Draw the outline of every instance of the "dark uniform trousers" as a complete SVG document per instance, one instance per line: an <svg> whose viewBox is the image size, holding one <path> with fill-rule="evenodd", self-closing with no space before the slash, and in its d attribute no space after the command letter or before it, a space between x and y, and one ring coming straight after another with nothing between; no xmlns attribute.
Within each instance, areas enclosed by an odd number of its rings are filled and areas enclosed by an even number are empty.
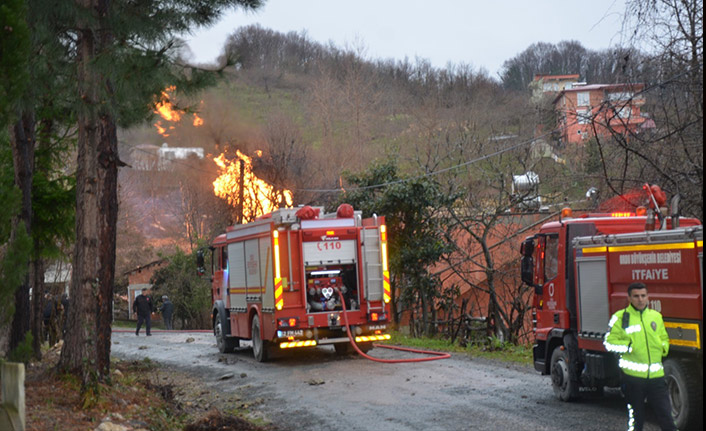
<svg viewBox="0 0 706 431"><path fill-rule="evenodd" d="M628 421L628 430L642 431L645 418L645 398L654 411L659 422L661 429L665 431L673 431L677 430L671 415L671 407L667 389L666 381L663 377L648 379L635 377L623 374L623 381L626 385L625 390L628 407L629 416Z"/></svg>
<svg viewBox="0 0 706 431"><path fill-rule="evenodd" d="M139 335L139 332L144 321L146 328L146 335L151 335L151 315L149 314L143 315L138 313L138 317L136 329L136 335Z"/></svg>

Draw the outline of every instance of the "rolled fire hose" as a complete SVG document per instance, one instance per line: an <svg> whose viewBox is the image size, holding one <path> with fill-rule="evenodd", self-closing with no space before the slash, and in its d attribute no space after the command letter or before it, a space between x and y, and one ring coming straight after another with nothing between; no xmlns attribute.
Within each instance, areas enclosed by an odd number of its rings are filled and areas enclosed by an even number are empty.
<svg viewBox="0 0 706 431"><path fill-rule="evenodd" d="M347 312L344 299L340 289L336 289L341 301L346 330L350 340L350 343L357 352L359 354L365 358L376 362L387 363L399 363L420 362L451 358L451 354L447 353L400 347L396 346L390 346L378 344L374 344L374 347L378 347L420 354L431 355L426 357L419 358L397 359L383 359L370 356L363 352L357 345L351 331L347 316Z"/></svg>

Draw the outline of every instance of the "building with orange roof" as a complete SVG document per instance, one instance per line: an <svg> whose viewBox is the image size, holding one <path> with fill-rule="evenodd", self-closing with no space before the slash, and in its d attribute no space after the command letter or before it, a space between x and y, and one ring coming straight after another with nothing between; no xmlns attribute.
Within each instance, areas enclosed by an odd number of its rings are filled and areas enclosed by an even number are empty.
<svg viewBox="0 0 706 431"><path fill-rule="evenodd" d="M560 144L581 144L586 140L596 136L606 137L616 134L626 136L639 133L646 129L655 128L654 122L640 108L646 103L643 92L645 84L608 84L574 85L559 92L553 100L553 105L557 114Z"/></svg>

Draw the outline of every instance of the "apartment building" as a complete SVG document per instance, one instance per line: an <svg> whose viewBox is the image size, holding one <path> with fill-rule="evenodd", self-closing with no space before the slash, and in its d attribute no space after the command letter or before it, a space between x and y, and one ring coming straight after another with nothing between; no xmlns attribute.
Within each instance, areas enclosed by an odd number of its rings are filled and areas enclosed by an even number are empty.
<svg viewBox="0 0 706 431"><path fill-rule="evenodd" d="M645 84L593 84L575 83L559 92L553 100L553 105L557 114L557 123L561 144L579 144L595 136L606 137L617 134L627 137L655 127L654 122L641 109L645 102L643 91Z"/></svg>

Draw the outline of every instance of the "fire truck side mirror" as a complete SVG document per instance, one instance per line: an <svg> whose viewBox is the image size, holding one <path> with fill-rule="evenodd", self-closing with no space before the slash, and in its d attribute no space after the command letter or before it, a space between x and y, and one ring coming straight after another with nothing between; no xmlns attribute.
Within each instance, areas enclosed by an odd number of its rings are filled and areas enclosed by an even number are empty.
<svg viewBox="0 0 706 431"><path fill-rule="evenodd" d="M532 237L529 237L524 240L521 244L521 252L522 256L532 256L534 251L534 242Z"/></svg>
<svg viewBox="0 0 706 431"><path fill-rule="evenodd" d="M203 276L205 273L205 262L204 253L203 249L198 249L196 253L197 272L199 276Z"/></svg>
<svg viewBox="0 0 706 431"><path fill-rule="evenodd" d="M530 286L534 286L534 270L533 272L534 262L532 256L523 256L521 263L521 278L523 282Z"/></svg>
<svg viewBox="0 0 706 431"><path fill-rule="evenodd" d="M534 259L533 261L534 243L533 238L527 238L522 242L521 247L522 260L521 261L521 278L523 282L530 286L534 286Z"/></svg>

